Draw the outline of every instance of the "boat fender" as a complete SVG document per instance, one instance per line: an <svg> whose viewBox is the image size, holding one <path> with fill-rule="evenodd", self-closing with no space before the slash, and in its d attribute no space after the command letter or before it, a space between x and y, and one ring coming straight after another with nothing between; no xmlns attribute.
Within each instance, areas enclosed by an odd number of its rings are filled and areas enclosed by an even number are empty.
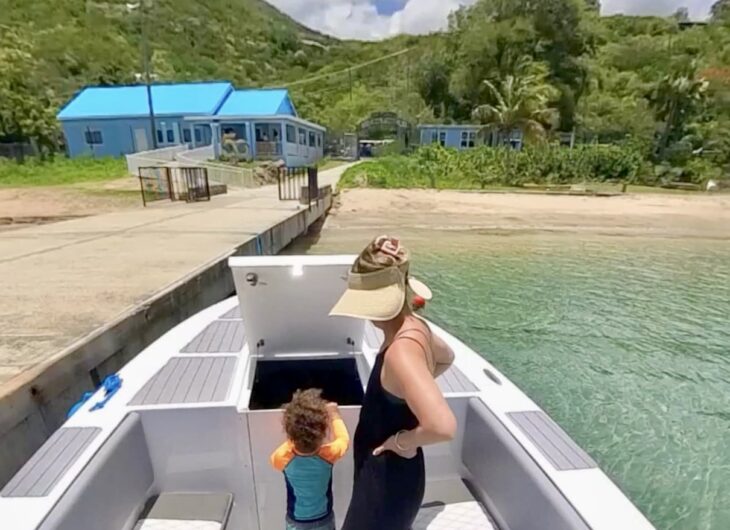
<svg viewBox="0 0 730 530"><path fill-rule="evenodd" d="M105 396L102 400L93 405L93 407L89 410L92 412L104 408L108 402L121 387L123 381L116 373L111 375L107 376L101 386L104 390Z"/></svg>

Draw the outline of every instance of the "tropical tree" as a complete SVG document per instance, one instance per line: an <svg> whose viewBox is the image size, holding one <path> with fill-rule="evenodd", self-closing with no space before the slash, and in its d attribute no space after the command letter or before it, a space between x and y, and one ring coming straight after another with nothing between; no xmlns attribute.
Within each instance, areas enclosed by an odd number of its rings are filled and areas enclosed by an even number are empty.
<svg viewBox="0 0 730 530"><path fill-rule="evenodd" d="M433 110L434 115L439 119L443 119L447 117L448 112L455 102L453 97L450 92L450 85L451 67L443 58L434 55L424 58L418 72L416 82L416 86L421 97Z"/></svg>
<svg viewBox="0 0 730 530"><path fill-rule="evenodd" d="M658 82L651 95L650 100L658 119L664 123L663 131L660 137L656 152L660 159L664 158L667 148L672 140L676 140L682 137L685 130L690 121L700 109L705 99L708 86L708 82L703 78L698 77L696 63L692 62L687 67L679 69L667 75Z"/></svg>
<svg viewBox="0 0 730 530"><path fill-rule="evenodd" d="M672 16L677 22L681 23L685 23L690 21L690 16L688 7L679 7Z"/></svg>
<svg viewBox="0 0 730 530"><path fill-rule="evenodd" d="M500 135L509 134L515 130L521 130L526 138L537 139L543 137L547 128L554 125L558 116L557 110L551 105L557 94L557 90L546 82L544 73L528 72L528 67L521 67L517 75L508 75L498 83L487 79L482 82L489 94L489 103L477 106L473 111L473 117L488 128L496 129Z"/></svg>
<svg viewBox="0 0 730 530"><path fill-rule="evenodd" d="M711 16L712 20L718 22L726 20L730 17L730 0L718 0L711 6Z"/></svg>
<svg viewBox="0 0 730 530"><path fill-rule="evenodd" d="M47 152L52 153L55 147L57 131L55 112L57 102L52 91L44 88L42 81L38 79L36 65L32 53L32 48L24 36L0 25L0 73L0 140L15 142L35 142L43 155Z"/></svg>

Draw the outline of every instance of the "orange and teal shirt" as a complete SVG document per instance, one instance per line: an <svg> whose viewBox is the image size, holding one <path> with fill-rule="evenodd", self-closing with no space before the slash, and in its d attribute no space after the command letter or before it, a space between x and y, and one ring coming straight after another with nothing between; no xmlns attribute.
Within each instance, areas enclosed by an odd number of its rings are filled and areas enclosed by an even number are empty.
<svg viewBox="0 0 730 530"><path fill-rule="evenodd" d="M284 474L287 491L287 520L299 523L307 523L325 520L332 515L333 507L332 484L332 469L334 464L345 455L349 445L349 435L344 422L340 417L332 421L333 441L322 446L316 454L305 456L297 453L292 442L288 440L275 450L271 457L271 465Z"/></svg>

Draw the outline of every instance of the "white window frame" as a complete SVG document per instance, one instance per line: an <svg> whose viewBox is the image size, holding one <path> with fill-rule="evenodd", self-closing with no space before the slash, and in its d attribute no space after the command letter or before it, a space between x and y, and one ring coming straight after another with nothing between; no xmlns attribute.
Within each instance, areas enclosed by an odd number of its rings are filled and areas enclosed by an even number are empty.
<svg viewBox="0 0 730 530"><path fill-rule="evenodd" d="M476 132L474 131L466 130L461 132L461 144L460 144L462 148L471 148L475 147L476 143Z"/></svg>

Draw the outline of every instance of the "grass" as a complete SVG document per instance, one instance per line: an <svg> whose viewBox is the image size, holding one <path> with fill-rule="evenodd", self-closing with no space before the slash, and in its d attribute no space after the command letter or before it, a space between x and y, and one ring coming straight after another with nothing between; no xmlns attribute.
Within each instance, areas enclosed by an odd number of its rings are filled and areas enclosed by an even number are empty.
<svg viewBox="0 0 730 530"><path fill-rule="evenodd" d="M127 173L126 161L122 158L79 158L71 159L58 157L51 161L44 162L31 157L21 164L0 157L0 187L62 186L88 182L101 182L126 177Z"/></svg>

